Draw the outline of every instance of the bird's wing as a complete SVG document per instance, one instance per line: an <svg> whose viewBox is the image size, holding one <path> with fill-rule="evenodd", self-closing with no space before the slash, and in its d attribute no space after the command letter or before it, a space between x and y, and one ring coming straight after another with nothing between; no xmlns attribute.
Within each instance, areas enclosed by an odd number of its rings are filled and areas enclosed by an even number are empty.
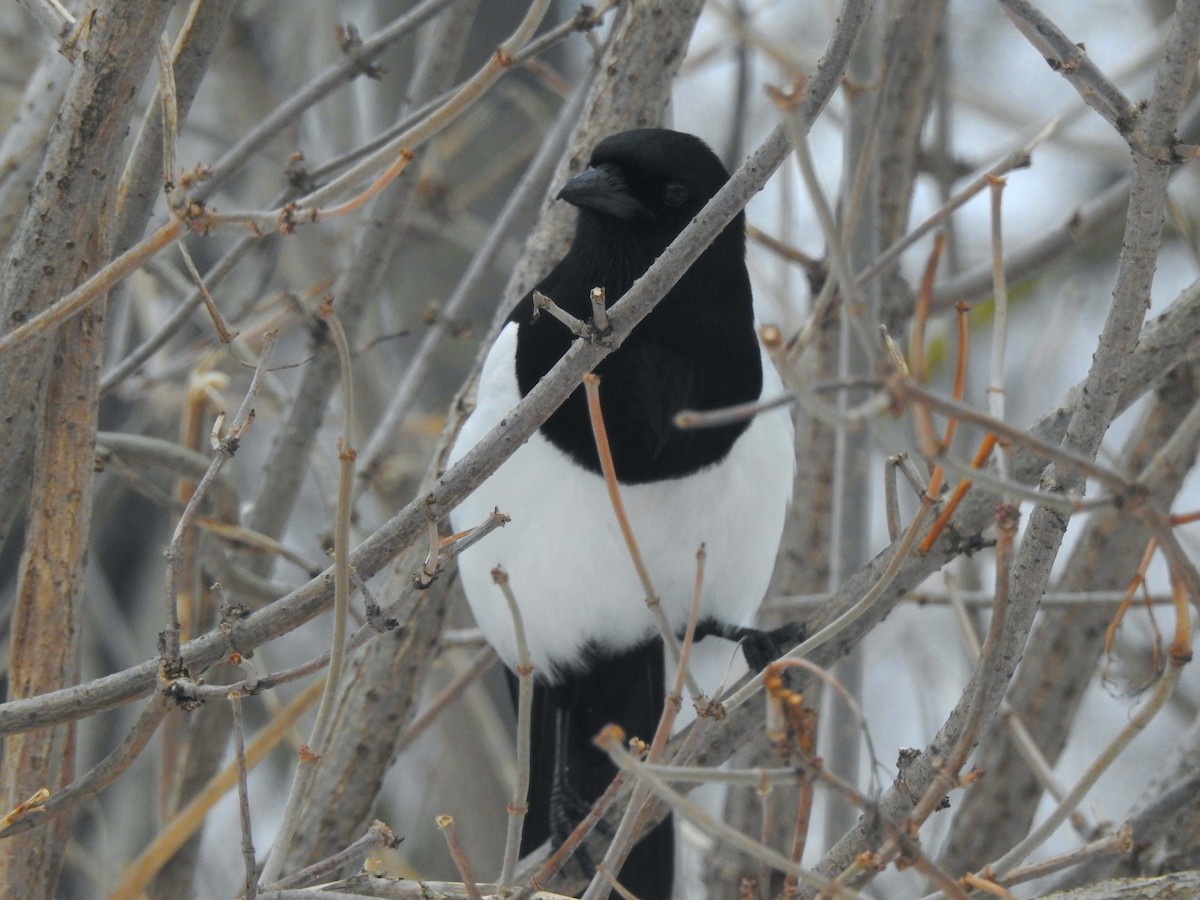
<svg viewBox="0 0 1200 900"><path fill-rule="evenodd" d="M602 382L606 422L615 423L620 430L620 438L631 455L644 462L655 462L669 449L683 449L689 439L689 432L680 431L673 425L673 418L680 410L694 406L699 392L701 374L692 361L678 351L659 343L642 343L627 347L619 384L613 384L606 395ZM610 433L615 425L609 424Z"/></svg>

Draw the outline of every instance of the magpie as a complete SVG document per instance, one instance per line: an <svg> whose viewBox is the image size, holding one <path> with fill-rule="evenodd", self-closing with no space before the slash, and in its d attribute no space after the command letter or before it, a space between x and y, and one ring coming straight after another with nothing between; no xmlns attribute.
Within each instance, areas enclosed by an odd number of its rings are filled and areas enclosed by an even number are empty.
<svg viewBox="0 0 1200 900"><path fill-rule="evenodd" d="M746 640L747 661L760 669L787 636L744 628L764 595L778 548L794 475L793 429L788 413L776 409L735 425L682 431L671 424L678 411L716 409L780 393L780 379L758 343L745 255L744 214L737 215L622 345L597 366L601 406L625 508L668 621L682 635L694 595L698 548L706 552L698 634ZM664 651L607 495L582 386L450 517L459 531L478 524L496 507L512 521L460 555L459 572L474 618L511 673L518 661L513 620L490 572L502 565L518 603L535 672L530 799L521 848L522 856L549 839L560 843L616 774L614 766L591 740L609 722L649 743L665 704ZM557 197L579 209L574 239L564 258L535 288L579 320L591 318L590 291L601 286L611 301L621 297L725 183L730 175L715 154L696 136L652 127L614 134L596 145L586 170L567 182ZM532 290L515 307L485 359L473 409L449 456L456 462L498 423L557 362L577 336L549 315L536 315ZM673 887L674 829L668 818L635 845L618 877L625 887L642 900L668 900Z"/></svg>

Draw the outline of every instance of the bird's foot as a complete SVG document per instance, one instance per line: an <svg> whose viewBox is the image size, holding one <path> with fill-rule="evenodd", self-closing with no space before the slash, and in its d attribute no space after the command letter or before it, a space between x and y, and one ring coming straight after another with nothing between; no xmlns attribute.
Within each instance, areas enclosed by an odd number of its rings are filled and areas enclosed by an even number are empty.
<svg viewBox="0 0 1200 900"><path fill-rule="evenodd" d="M753 672L758 673L788 650L803 641L807 634L806 625L798 622L788 623L777 628L769 630L727 625L710 618L698 624L696 632L696 640L711 635L717 636L740 643L748 665Z"/></svg>
<svg viewBox="0 0 1200 900"><path fill-rule="evenodd" d="M767 665L804 640L807 635L807 629L804 623L794 622L766 631L751 629L743 629L742 647L748 666L756 673L762 671Z"/></svg>

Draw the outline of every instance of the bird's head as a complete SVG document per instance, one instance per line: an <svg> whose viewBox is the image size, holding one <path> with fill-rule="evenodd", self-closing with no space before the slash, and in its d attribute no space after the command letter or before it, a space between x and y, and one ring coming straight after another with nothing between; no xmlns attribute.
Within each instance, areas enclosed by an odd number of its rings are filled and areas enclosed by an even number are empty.
<svg viewBox="0 0 1200 900"><path fill-rule="evenodd" d="M557 196L581 210L581 224L590 223L610 232L623 231L656 245L653 249L659 253L674 239L728 180L728 171L710 148L696 136L665 129L650 128L626 131L607 137L596 146L585 171L568 181ZM740 215L727 230L741 234L743 227Z"/></svg>

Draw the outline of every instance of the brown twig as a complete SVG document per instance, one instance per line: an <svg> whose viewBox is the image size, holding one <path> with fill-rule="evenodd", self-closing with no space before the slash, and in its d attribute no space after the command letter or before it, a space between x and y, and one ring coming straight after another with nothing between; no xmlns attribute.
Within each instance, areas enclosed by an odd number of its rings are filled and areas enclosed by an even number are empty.
<svg viewBox="0 0 1200 900"><path fill-rule="evenodd" d="M567 838L545 861L524 886L514 896L510 900L527 900L534 893L543 889L543 885L550 884L568 860L601 821L615 800L625 778L624 773L618 772L618 774Z"/></svg>
<svg viewBox="0 0 1200 900"><path fill-rule="evenodd" d="M918 548L919 553L926 554L930 551L954 515L963 498L972 486L972 482L962 478L956 485L950 497ZM983 439L980 446L970 464L971 469L981 469L987 462L998 441L994 434L988 433Z"/></svg>
<svg viewBox="0 0 1200 900"><path fill-rule="evenodd" d="M672 660L677 663L682 658L679 642L661 606L661 602L639 548L621 498L619 485L600 405L600 378L590 372L583 377L591 424L604 480L611 504L633 565L645 592L645 601L656 621L660 635ZM695 696L702 692L691 676L684 669L689 691Z"/></svg>
<svg viewBox="0 0 1200 900"><path fill-rule="evenodd" d="M562 324L574 335L585 339L590 338L591 330L586 322L573 316L560 307L554 300L540 291L535 289L532 293L534 312L534 319L544 311L548 313L555 319Z"/></svg>
<svg viewBox="0 0 1200 900"><path fill-rule="evenodd" d="M798 398L790 394L785 394L777 397L743 403L714 410L699 411L684 409L675 414L672 423L675 427L684 430L722 427L743 422L761 413L797 402Z"/></svg>
<svg viewBox="0 0 1200 900"><path fill-rule="evenodd" d="M179 239L184 230L184 224L179 219L173 219L150 234L42 312L0 336L0 354L7 353L17 346L51 332L64 322L89 306L140 267L152 256Z"/></svg>
<svg viewBox="0 0 1200 900"><path fill-rule="evenodd" d="M496 507L482 523L466 531L455 533L440 541L437 558L439 565L443 564L449 559L454 558L498 528L503 527L512 520Z"/></svg>
<svg viewBox="0 0 1200 900"><path fill-rule="evenodd" d="M437 826L445 838L450 855L463 881L464 886L470 900L483 900L479 887L475 880L470 862L463 851L458 840L453 817L443 814L435 818Z"/></svg>
<svg viewBox="0 0 1200 900"><path fill-rule="evenodd" d="M1128 823L1123 825L1114 833L1090 842L1073 850L1030 865L1012 870L1000 880L1005 885L1014 885L1023 883L1055 873L1093 859L1098 856L1127 853L1134 848L1133 830Z"/></svg>

